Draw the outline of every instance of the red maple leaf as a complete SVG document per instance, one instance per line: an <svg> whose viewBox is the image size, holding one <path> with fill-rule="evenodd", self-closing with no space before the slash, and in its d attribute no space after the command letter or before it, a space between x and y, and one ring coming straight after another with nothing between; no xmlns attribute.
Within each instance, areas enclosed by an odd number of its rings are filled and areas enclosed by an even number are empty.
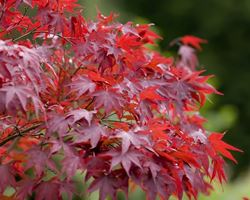
<svg viewBox="0 0 250 200"><path fill-rule="evenodd" d="M215 151L222 154L223 156L228 158L236 163L238 162L236 160L230 152L229 150L241 152L243 151L239 149L230 145L223 141L222 140L224 134L217 133L213 132L208 138Z"/></svg>
<svg viewBox="0 0 250 200"><path fill-rule="evenodd" d="M184 36L179 40L185 45L190 45L194 47L199 50L201 50L201 48L200 44L203 43L207 43L207 40L202 39L194 36L188 35Z"/></svg>
<svg viewBox="0 0 250 200"><path fill-rule="evenodd" d="M94 191L98 189L100 190L99 195L100 193L99 199L101 200L105 200L107 196L109 196L114 200L116 199L117 191L119 188L123 190L127 195L128 193L127 187L128 185L128 179L126 175L123 170L116 170L111 173L107 175L103 175L99 177L95 178L95 179L91 184L88 189L89 192Z"/></svg>

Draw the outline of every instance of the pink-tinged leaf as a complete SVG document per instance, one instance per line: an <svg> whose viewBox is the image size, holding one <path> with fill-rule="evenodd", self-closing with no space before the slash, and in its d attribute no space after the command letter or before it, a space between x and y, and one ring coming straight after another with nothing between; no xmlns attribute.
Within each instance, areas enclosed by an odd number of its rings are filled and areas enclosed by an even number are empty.
<svg viewBox="0 0 250 200"><path fill-rule="evenodd" d="M99 177L95 178L95 179L91 184L88 189L89 192L92 192L96 190L99 190L99 200L105 200L107 196L110 196L112 200L116 200L117 198L117 191L118 189L122 189L127 195L128 191L128 178L126 174L123 170L116 170L107 175L103 175Z"/></svg>
<svg viewBox="0 0 250 200"><path fill-rule="evenodd" d="M6 86L0 89L0 94L3 98L5 102L5 106L6 110L10 112L11 113L15 112L18 107L22 109L23 111L27 111L27 105L30 99L32 101L36 112L38 114L39 109L43 111L43 107L41 102L38 97L34 95L32 90L28 87L23 85L24 86ZM2 104L0 107L3 106Z"/></svg>
<svg viewBox="0 0 250 200"><path fill-rule="evenodd" d="M143 165L143 167L149 168L152 175L152 178L155 179L158 173L159 171L160 173L161 167L153 161L151 160L147 160Z"/></svg>
<svg viewBox="0 0 250 200"><path fill-rule="evenodd" d="M42 151L37 148L33 148L35 149L29 149L31 150L27 151L27 155L28 159L27 164L25 168L27 169L32 168L34 168L37 176L40 177L43 173L46 167L47 167L54 171L57 171L56 166L52 160L51 160L46 152Z"/></svg>
<svg viewBox="0 0 250 200"><path fill-rule="evenodd" d="M28 179L24 179L18 182L18 186L19 186L17 190L16 197L19 200L28 199L32 194L33 190L35 186L35 181Z"/></svg>
<svg viewBox="0 0 250 200"><path fill-rule="evenodd" d="M179 50L178 53L178 54L180 57L180 59L178 63L178 66L188 67L192 70L195 70L199 63L198 64L198 59L196 55L196 53L194 49L186 45L182 45Z"/></svg>
<svg viewBox="0 0 250 200"><path fill-rule="evenodd" d="M15 6L17 9L19 7L21 3L24 3L30 6L31 8L32 6L32 0L17 0Z"/></svg>
<svg viewBox="0 0 250 200"><path fill-rule="evenodd" d="M135 27L134 29L132 22L127 22L126 24L122 25L121 24L119 28L124 35L129 34L136 35L134 36L140 37L137 30L136 29Z"/></svg>
<svg viewBox="0 0 250 200"><path fill-rule="evenodd" d="M117 165L121 163L123 167L128 175L129 177L130 173L129 172L132 165L133 164L134 164L139 167L142 168L140 161L140 156L141 158L142 154L132 149L131 149L125 153L120 152L116 151L116 152L114 151L107 153L108 155L112 156L111 164L110 169L114 168Z"/></svg>
<svg viewBox="0 0 250 200"><path fill-rule="evenodd" d="M51 114L48 121L47 135L50 136L54 133L57 133L62 137L66 135L69 129L69 123L67 119L65 119L65 116L57 114Z"/></svg>
<svg viewBox="0 0 250 200"><path fill-rule="evenodd" d="M78 121L82 119L85 119L88 123L90 126L93 116L93 114L97 112L93 111L89 111L84 109L79 109L77 110L73 110L67 113L66 118L70 124L74 124Z"/></svg>
<svg viewBox="0 0 250 200"><path fill-rule="evenodd" d="M179 40L185 45L190 45L194 47L199 50L201 50L201 48L200 44L205 43L207 43L207 40L202 39L194 36L188 35L187 35L183 37Z"/></svg>
<svg viewBox="0 0 250 200"><path fill-rule="evenodd" d="M92 93L95 91L96 85L96 84L86 77L83 76L79 76L75 78L69 86L71 90L69 93L70 94L74 92L74 94L75 92L77 96L79 99L79 97L87 92Z"/></svg>
<svg viewBox="0 0 250 200"><path fill-rule="evenodd" d="M12 76L13 81L14 80L18 79L21 81L25 83L27 79L32 82L33 86L37 89L37 87L42 80L41 76L42 72L42 67L41 69L40 61L43 57L39 54L41 50L40 50L33 48L27 48L26 46L14 44L16 45L14 45L8 42L2 41L1 39L0 44L0 53L1 51L0 61L6 68ZM21 80L18 76L22 75L22 79Z"/></svg>
<svg viewBox="0 0 250 200"><path fill-rule="evenodd" d="M169 199L170 195L171 194L175 193L176 189L177 189L173 178L166 173L159 173L154 179L150 174L143 178L142 187L144 191L145 189L146 195L146 199L149 200L155 200L158 194L163 199Z"/></svg>
<svg viewBox="0 0 250 200"><path fill-rule="evenodd" d="M81 169L83 166L83 161L81 157L72 149L68 146L64 145L64 153L65 157L62 162L62 167L63 165L62 171L66 173L67 180L71 180L75 174L77 170L77 169Z"/></svg>
<svg viewBox="0 0 250 200"><path fill-rule="evenodd" d="M95 106L95 108L99 108L102 106L104 107L106 114L108 114L115 110L116 111L119 113L120 113L124 104L124 99L120 98L122 97L120 96L113 91L109 90L104 90L96 92L92 95L95 97L95 102L94 100Z"/></svg>
<svg viewBox="0 0 250 200"><path fill-rule="evenodd" d="M42 181L37 187L35 191L36 191L36 193L35 200L55 200L60 198L60 185L58 183L51 181Z"/></svg>
<svg viewBox="0 0 250 200"><path fill-rule="evenodd" d="M190 134L190 135L194 140L196 142L200 142L204 144L206 144L207 140L207 137L204 132L200 129L198 130L192 131Z"/></svg>
<svg viewBox="0 0 250 200"><path fill-rule="evenodd" d="M1 176L0 181L0 193L3 193L8 186L10 186L14 187L16 185L15 176L15 172L13 168L10 164L1 164L0 167L0 172Z"/></svg>
<svg viewBox="0 0 250 200"><path fill-rule="evenodd" d="M63 142L56 139L54 141L53 139L50 143L52 146L50 150L50 155L51 155L58 152L59 151L63 148Z"/></svg>
<svg viewBox="0 0 250 200"><path fill-rule="evenodd" d="M102 176L103 174L103 172L108 172L110 167L110 156L109 156L101 155L103 156L99 156L89 157L85 159L87 172L85 179L86 181L88 180L92 177Z"/></svg>
<svg viewBox="0 0 250 200"><path fill-rule="evenodd" d="M106 129L98 124L94 124L94 123L87 127L79 129L78 128L78 133L76 134L77 138L75 142L76 143L88 142L90 140L91 147L94 148L96 147L101 137L106 135Z"/></svg>
<svg viewBox="0 0 250 200"><path fill-rule="evenodd" d="M64 180L66 181L61 181L60 184L60 194L65 194L67 195L67 199L70 200L73 198L73 193L76 194L74 183L72 181Z"/></svg>
<svg viewBox="0 0 250 200"><path fill-rule="evenodd" d="M141 135L138 133L131 131L125 132L127 131L119 131L116 136L120 138L122 138L122 152L123 154L127 152L131 144L137 148L141 147L142 146L149 146L150 143L149 142L148 138L145 136Z"/></svg>

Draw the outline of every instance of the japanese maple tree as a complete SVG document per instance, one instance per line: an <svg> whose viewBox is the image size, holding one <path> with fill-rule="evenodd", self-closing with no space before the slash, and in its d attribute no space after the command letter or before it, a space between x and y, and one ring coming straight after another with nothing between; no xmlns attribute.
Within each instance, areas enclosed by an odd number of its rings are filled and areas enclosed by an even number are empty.
<svg viewBox="0 0 250 200"><path fill-rule="evenodd" d="M71 200L76 190L73 178L77 171L85 174L85 181L90 183L88 193L99 189L99 199L103 200L109 196L116 200L117 191L122 190L127 197L131 185L137 185L145 191L148 199L153 200L158 196L162 199L167 199L172 196L182 199L184 192L190 198L196 199L199 193L209 194L212 179L218 178L220 182L226 179L223 156L236 162L229 150L240 151L240 150L222 141L223 134L210 132L203 127L205 120L199 113L200 108L205 104L207 94L221 94L206 81L212 76L202 75L204 71L196 70L199 65L196 53L201 50L201 45L205 40L192 36L185 36L174 41L179 48L177 56L166 57L150 49L147 44L154 45L159 36L150 30L150 25L135 25L130 22L122 24L114 20L115 15L104 16L98 12L97 21L86 21L82 16L82 10L75 0L0 0L0 157L0 191L1 199L5 197L6 188L12 187L13 193L8 199L28 199L32 196L35 200L51 200L62 199L62 195L66 195Z"/></svg>

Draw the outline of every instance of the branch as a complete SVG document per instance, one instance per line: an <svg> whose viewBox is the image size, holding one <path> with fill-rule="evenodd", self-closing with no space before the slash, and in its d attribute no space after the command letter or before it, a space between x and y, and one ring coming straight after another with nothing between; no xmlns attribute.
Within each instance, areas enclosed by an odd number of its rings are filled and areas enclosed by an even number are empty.
<svg viewBox="0 0 250 200"><path fill-rule="evenodd" d="M39 26L26 33L25 34L18 37L12 40L14 42L15 42L33 33L39 28L41 27Z"/></svg>
<svg viewBox="0 0 250 200"><path fill-rule="evenodd" d="M11 135L3 139L0 143L0 147L4 145L8 142L18 137L20 137L24 135L26 133L39 127L41 124L37 124L35 125L23 130L22 131L16 128L15 129L14 133Z"/></svg>

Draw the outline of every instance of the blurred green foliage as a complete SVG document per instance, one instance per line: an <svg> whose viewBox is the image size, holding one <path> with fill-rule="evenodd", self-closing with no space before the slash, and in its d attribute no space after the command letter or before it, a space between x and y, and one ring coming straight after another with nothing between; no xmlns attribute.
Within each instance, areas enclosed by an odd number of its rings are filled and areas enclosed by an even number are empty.
<svg viewBox="0 0 250 200"><path fill-rule="evenodd" d="M234 167L234 177L249 167L250 159L250 92L250 28L250 0L206 0L153 0L82 0L85 9L84 14L92 18L96 15L96 6L106 15L112 11L120 14L119 21L125 22L130 21L137 22L155 23L156 28L164 40L160 41L160 48L163 53L167 50L168 45L171 40L177 37L189 34L201 37L206 39L210 42L203 47L204 51L200 53L201 67L207 69L207 74L215 74L217 77L212 80L220 91L224 93L224 96L214 96L210 97L211 101L203 110L203 114L209 119L208 128L213 131L227 131L225 139L230 143L244 150L244 154L235 154L239 164Z"/></svg>

